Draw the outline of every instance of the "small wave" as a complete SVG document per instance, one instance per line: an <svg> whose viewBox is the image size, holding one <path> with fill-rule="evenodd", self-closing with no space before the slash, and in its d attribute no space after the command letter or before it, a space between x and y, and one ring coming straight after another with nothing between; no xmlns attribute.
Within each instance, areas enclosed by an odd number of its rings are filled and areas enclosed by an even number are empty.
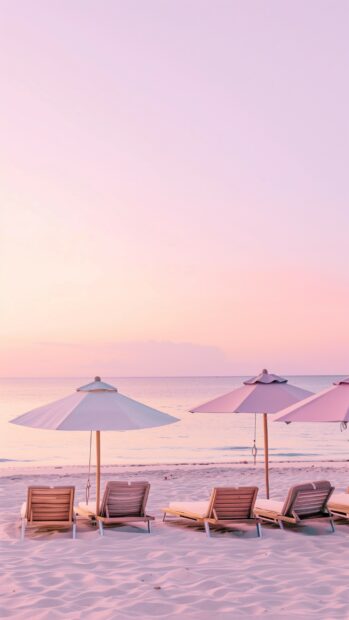
<svg viewBox="0 0 349 620"><path fill-rule="evenodd" d="M234 451L243 450L241 451L251 450L251 446L227 446L223 447L216 447L212 448L212 450L219 451Z"/></svg>
<svg viewBox="0 0 349 620"><path fill-rule="evenodd" d="M0 463L11 462L26 463L31 462L35 462L35 459L14 459L4 458L0 458Z"/></svg>
<svg viewBox="0 0 349 620"><path fill-rule="evenodd" d="M298 452L280 452L278 453L274 453L273 456L278 457L297 457L299 456L304 457L308 457L319 456L319 453Z"/></svg>

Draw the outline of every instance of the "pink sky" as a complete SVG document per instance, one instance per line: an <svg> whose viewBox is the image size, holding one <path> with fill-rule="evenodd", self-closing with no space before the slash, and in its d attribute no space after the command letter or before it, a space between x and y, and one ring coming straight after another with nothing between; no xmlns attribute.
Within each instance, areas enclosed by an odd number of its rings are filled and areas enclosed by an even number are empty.
<svg viewBox="0 0 349 620"><path fill-rule="evenodd" d="M0 101L0 199L1 213L0 258L1 321L0 376L95 375L250 374L265 366L283 373L347 373L349 366L348 184L346 179L349 160L347 73L349 69L347 33L349 11L347 2L258 0L100 1L4 1L1 6L0 41L1 96Z"/></svg>

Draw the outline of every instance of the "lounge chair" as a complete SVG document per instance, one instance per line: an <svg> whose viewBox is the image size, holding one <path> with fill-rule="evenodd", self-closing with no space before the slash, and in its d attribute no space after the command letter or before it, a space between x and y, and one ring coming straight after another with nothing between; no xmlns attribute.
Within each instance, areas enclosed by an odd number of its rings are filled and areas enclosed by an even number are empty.
<svg viewBox="0 0 349 620"><path fill-rule="evenodd" d="M76 536L76 523L74 511L74 497L75 487L71 486L60 487L32 486L28 488L27 501L22 505L21 512L21 538L23 541L26 528L51 528L55 529L66 528L72 528L72 534L74 539Z"/></svg>
<svg viewBox="0 0 349 620"><path fill-rule="evenodd" d="M255 506L254 512L256 516L263 521L278 524L282 530L285 523L294 524L299 524L306 520L312 519L327 518L330 522L332 531L335 531L333 520L328 509L328 501L334 489L328 480L296 485L290 488L284 502L270 499L258 499Z"/></svg>
<svg viewBox="0 0 349 620"><path fill-rule="evenodd" d="M345 519L349 519L349 487L345 493L336 493L332 495L328 503L328 507L330 511L331 515Z"/></svg>
<svg viewBox="0 0 349 620"><path fill-rule="evenodd" d="M95 503L80 503L75 510L77 515L90 519L98 522L100 535L103 536L103 526L111 524L124 524L136 522L146 522L150 533L150 524L154 517L146 514L146 505L151 485L147 482L135 482L109 481L106 485L99 512L97 515Z"/></svg>
<svg viewBox="0 0 349 620"><path fill-rule="evenodd" d="M209 500L205 502L172 502L164 510L163 522L168 514L173 516L180 517L195 521L200 524L204 525L207 536L210 537L210 525L215 525L228 528L238 522L255 522L258 536L261 537L261 531L259 518L255 516L253 511L258 491L258 487L216 487L212 489L211 495Z"/></svg>

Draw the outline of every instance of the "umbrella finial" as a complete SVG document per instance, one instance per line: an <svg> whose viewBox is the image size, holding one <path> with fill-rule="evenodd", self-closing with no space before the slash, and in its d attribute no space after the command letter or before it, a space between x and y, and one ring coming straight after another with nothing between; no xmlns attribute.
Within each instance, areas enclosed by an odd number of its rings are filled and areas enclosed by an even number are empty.
<svg viewBox="0 0 349 620"><path fill-rule="evenodd" d="M245 381L244 382L245 385L252 385L258 383L262 384L281 383L287 383L287 379L278 376L273 374L269 373L267 369L263 369L261 373L257 376Z"/></svg>
<svg viewBox="0 0 349 620"><path fill-rule="evenodd" d="M78 392L97 392L104 391L113 392L117 392L117 388L111 385L106 383L101 380L101 377L97 376L96 375L93 382L83 386L77 389Z"/></svg>

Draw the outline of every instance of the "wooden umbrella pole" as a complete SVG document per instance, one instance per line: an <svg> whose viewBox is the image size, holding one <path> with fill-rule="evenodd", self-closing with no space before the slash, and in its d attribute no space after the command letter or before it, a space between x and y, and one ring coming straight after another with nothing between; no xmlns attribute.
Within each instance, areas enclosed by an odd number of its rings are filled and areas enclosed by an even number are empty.
<svg viewBox="0 0 349 620"><path fill-rule="evenodd" d="M99 514L100 504L100 480L101 454L100 431L96 431L96 510L97 514Z"/></svg>
<svg viewBox="0 0 349 620"><path fill-rule="evenodd" d="M266 496L268 500L269 498L269 469L268 448L268 427L267 414L265 413L263 414L264 436L264 446L265 468L265 474Z"/></svg>

